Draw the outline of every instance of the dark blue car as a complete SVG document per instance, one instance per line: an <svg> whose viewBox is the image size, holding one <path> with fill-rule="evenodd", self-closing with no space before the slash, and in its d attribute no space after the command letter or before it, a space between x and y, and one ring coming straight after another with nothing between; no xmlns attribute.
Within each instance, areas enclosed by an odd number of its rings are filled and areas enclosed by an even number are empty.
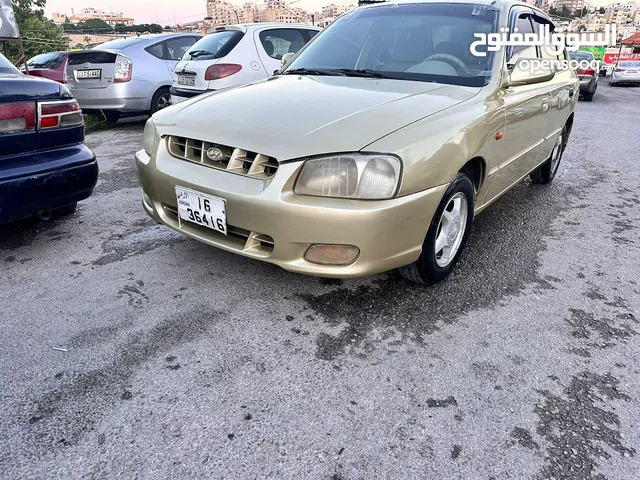
<svg viewBox="0 0 640 480"><path fill-rule="evenodd" d="M68 214L75 210L77 202L90 196L97 181L98 167L94 153L84 143L84 130L83 117L79 105L65 86L50 80L22 75L5 57L0 54L0 223L18 220L35 215L46 220L53 214Z"/></svg>

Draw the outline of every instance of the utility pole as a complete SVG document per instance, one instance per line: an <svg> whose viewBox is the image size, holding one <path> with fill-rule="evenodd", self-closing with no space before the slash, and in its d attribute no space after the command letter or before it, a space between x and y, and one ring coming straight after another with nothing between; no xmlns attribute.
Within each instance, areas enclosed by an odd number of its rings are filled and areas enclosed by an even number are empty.
<svg viewBox="0 0 640 480"><path fill-rule="evenodd" d="M315 14L311 14L312 26L315 26Z"/></svg>

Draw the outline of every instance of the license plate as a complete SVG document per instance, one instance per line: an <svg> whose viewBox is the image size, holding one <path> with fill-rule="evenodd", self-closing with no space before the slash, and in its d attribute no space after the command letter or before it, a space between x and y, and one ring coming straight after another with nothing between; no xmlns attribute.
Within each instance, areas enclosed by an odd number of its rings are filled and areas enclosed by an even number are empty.
<svg viewBox="0 0 640 480"><path fill-rule="evenodd" d="M226 215L226 203L224 199L208 195L188 189L180 187L175 187L179 215L179 219L197 224L212 229L221 233L227 236Z"/></svg>
<svg viewBox="0 0 640 480"><path fill-rule="evenodd" d="M83 78L87 79L88 78L94 79L95 78L100 78L101 76L101 69L93 69L91 70L77 70L76 72L76 76L78 79Z"/></svg>
<svg viewBox="0 0 640 480"><path fill-rule="evenodd" d="M182 85L195 86L195 76L193 75L178 75L178 83Z"/></svg>
<svg viewBox="0 0 640 480"><path fill-rule="evenodd" d="M636 70L628 70L624 73L631 74L636 74L639 72Z"/></svg>

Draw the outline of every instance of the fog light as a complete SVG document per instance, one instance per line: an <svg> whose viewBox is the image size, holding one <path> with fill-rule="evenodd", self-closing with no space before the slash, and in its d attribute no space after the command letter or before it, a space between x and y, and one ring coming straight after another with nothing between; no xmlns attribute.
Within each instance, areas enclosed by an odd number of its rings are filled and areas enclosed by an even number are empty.
<svg viewBox="0 0 640 480"><path fill-rule="evenodd" d="M359 248L349 245L315 244L314 244L309 247L304 256L305 260L309 262L324 265L347 265L353 263L357 258L360 252Z"/></svg>

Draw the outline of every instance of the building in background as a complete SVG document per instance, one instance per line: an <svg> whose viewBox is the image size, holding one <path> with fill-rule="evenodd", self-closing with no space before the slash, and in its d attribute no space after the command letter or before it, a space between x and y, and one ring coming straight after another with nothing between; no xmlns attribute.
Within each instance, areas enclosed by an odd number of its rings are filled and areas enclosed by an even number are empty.
<svg viewBox="0 0 640 480"><path fill-rule="evenodd" d="M103 12L102 10L91 7L86 7L81 9L79 13L76 14L72 8L71 11L71 16L61 13L52 13L52 21L57 24L65 23L67 20L71 23L75 24L92 19L99 19L105 22L111 26L122 24L130 26L135 24L135 18L125 17L122 12Z"/></svg>

